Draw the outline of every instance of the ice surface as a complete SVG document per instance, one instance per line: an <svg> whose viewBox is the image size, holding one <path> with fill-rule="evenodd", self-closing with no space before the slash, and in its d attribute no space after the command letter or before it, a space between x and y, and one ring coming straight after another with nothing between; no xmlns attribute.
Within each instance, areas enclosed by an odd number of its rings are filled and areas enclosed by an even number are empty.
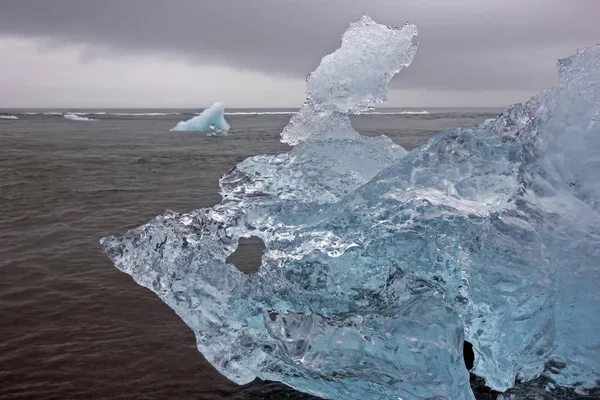
<svg viewBox="0 0 600 400"><path fill-rule="evenodd" d="M0 115L0 119L14 120L18 120L19 118L17 116L11 115Z"/></svg>
<svg viewBox="0 0 600 400"><path fill-rule="evenodd" d="M282 132L282 141L292 145L308 140L319 140L333 138L358 138L358 133L351 128L348 113L358 113L372 109L375 103L387 101L387 87L393 76L412 62L418 45L412 43L412 39L417 33L417 27L408 23L401 29L378 24L366 16L351 24L342 37L342 46L333 53L323 57L319 66L307 77L306 100L301 110L291 118L290 122Z"/></svg>
<svg viewBox="0 0 600 400"><path fill-rule="evenodd" d="M368 181L383 169L408 154L402 147L394 144L389 138L383 136L375 138L362 137L352 140L329 140L317 142L308 142L298 145L290 152L272 156L265 155L248 158L236 166L220 180L221 192L224 199L242 201L251 196L259 196L264 201L326 204L337 202L344 196Z"/></svg>
<svg viewBox="0 0 600 400"><path fill-rule="evenodd" d="M83 122L92 121L96 121L93 119L74 114L64 114L64 118L73 121L78 121Z"/></svg>
<svg viewBox="0 0 600 400"><path fill-rule="evenodd" d="M210 135L218 135L227 136L230 126L224 118L224 110L225 112L224 104L220 102L216 102L212 106L205 110L199 115L194 117L187 121L181 121L170 131L179 131L202 132L207 133Z"/></svg>
<svg viewBox="0 0 600 400"><path fill-rule="evenodd" d="M559 61L559 84L524 103L515 105L478 127L455 129L439 133L425 145L408 153L385 138L361 138L348 124L346 115L384 97L388 77L412 59L416 48L410 43L416 30L411 24L399 30L378 25L366 17L351 25L336 56L327 56L320 67L307 82L307 104L283 132L283 140L296 145L291 152L274 156L256 156L243 161L221 179L222 203L185 214L169 211L121 237L102 238L101 246L117 267L154 292L180 315L195 333L199 350L220 372L238 384L258 378L282 382L313 395L335 399L474 399L462 357L463 339L472 343L475 354L474 373L484 378L490 387L502 391L514 386L515 379L526 381L543 374L556 385L584 391L600 379L600 266L600 157L600 45ZM224 260L236 249L240 237L261 237L266 247L258 273L247 276ZM310 86L326 75L332 80L313 90ZM377 59L377 75L368 73ZM363 68L370 81L355 72ZM352 40L357 42L357 53L352 53Z"/></svg>

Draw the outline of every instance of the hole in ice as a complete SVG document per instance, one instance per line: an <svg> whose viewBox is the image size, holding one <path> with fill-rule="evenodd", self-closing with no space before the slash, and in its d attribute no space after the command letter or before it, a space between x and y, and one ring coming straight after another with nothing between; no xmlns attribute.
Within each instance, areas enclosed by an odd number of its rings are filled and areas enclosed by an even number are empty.
<svg viewBox="0 0 600 400"><path fill-rule="evenodd" d="M259 269L262 259L262 254L265 249L264 242L259 238L253 236L249 238L240 238L237 249L226 259L226 262L235 265L242 273L249 274L256 273Z"/></svg>
<svg viewBox="0 0 600 400"><path fill-rule="evenodd" d="M471 343L467 341L464 341L463 350L463 356L466 367L469 371L473 368L474 360L474 356L473 347Z"/></svg>

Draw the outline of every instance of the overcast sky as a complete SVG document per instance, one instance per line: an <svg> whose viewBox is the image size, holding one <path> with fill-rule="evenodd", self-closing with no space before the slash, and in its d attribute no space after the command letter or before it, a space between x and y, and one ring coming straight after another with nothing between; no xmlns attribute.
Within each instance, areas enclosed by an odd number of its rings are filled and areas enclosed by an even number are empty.
<svg viewBox="0 0 600 400"><path fill-rule="evenodd" d="M408 20L419 27L419 47L414 63L393 79L388 106L415 107L455 106L501 106L525 100L540 90L555 84L555 59L570 55L578 49L600 42L600 0L227 0L0 0L0 107L204 107L220 99L229 107L300 107L304 98L304 79L318 64L322 56L336 49L349 22L366 13L380 23L401 26Z"/></svg>

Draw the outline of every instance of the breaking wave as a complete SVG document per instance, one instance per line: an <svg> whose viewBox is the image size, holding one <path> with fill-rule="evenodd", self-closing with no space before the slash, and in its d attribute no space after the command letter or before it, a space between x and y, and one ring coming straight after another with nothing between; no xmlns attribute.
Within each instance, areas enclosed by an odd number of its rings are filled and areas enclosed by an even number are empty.
<svg viewBox="0 0 600 400"><path fill-rule="evenodd" d="M244 112L225 112L224 115L292 115L297 113L298 112L292 111L268 111L252 112L248 112L242 111Z"/></svg>
<svg viewBox="0 0 600 400"><path fill-rule="evenodd" d="M93 119L89 118L73 114L64 114L64 118L68 120L75 121L83 122L96 121Z"/></svg>
<svg viewBox="0 0 600 400"><path fill-rule="evenodd" d="M371 112L366 112L362 114L383 115L426 115L431 113L428 111L398 111L380 112L375 111Z"/></svg>
<svg viewBox="0 0 600 400"><path fill-rule="evenodd" d="M109 115L120 116L162 116L175 115L179 115L182 113L174 112L135 112L131 113L123 112L117 112L113 113L109 113Z"/></svg>

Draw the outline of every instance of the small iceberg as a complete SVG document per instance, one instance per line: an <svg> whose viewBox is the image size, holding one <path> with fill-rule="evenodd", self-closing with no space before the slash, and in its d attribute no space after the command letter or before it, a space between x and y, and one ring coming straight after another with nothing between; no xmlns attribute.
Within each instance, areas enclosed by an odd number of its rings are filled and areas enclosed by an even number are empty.
<svg viewBox="0 0 600 400"><path fill-rule="evenodd" d="M0 119L14 120L18 120L19 118L17 116L11 115L0 115Z"/></svg>
<svg viewBox="0 0 600 400"><path fill-rule="evenodd" d="M84 122L91 121L96 121L93 119L81 116L74 114L65 114L64 117L65 118L68 120L75 121L86 121Z"/></svg>
<svg viewBox="0 0 600 400"><path fill-rule="evenodd" d="M223 136L227 136L230 126L224 118L224 114L225 108L223 102L215 102L212 106L205 110L199 115L194 117L187 121L181 121L170 131L204 132L211 136L219 135Z"/></svg>

